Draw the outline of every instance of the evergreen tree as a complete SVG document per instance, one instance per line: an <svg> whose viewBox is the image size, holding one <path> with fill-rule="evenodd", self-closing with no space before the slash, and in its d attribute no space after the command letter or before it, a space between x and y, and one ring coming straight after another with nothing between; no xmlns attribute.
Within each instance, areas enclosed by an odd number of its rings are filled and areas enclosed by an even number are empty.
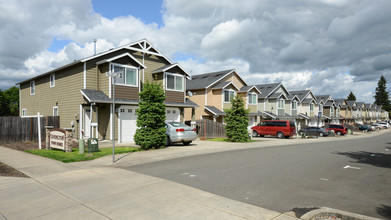
<svg viewBox="0 0 391 220"><path fill-rule="evenodd" d="M352 93L354 92L349 92L351 93L347 96L347 100L357 101L356 100L356 98L354 94Z"/></svg>
<svg viewBox="0 0 391 220"><path fill-rule="evenodd" d="M225 121L226 123L226 134L230 142L245 142L249 141L249 135L247 130L248 122L248 110L245 109L245 103L242 97L241 97L237 95L232 101L231 100L232 105L231 109L225 111L227 112Z"/></svg>
<svg viewBox="0 0 391 220"><path fill-rule="evenodd" d="M382 106L383 109L387 111L390 111L391 109L389 96L387 91L385 90L387 89L386 84L387 82L383 75L381 76L376 88L376 93L374 97L375 99L375 104Z"/></svg>
<svg viewBox="0 0 391 220"><path fill-rule="evenodd" d="M137 126L138 128L134 137L135 143L145 150L152 149L156 149L164 147L166 139L165 116L165 106L164 102L166 97L165 96L164 90L161 84L147 82L143 86L143 91L139 93L140 97L139 107L136 111L138 115L137 120Z"/></svg>
<svg viewBox="0 0 391 220"><path fill-rule="evenodd" d="M3 91L0 90L0 116L18 116L19 114L19 90L17 87L13 86L7 90Z"/></svg>

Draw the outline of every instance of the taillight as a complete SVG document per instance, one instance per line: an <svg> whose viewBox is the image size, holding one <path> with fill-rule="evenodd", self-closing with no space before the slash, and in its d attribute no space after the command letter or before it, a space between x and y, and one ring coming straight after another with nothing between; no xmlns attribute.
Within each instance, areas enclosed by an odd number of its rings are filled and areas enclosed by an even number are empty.
<svg viewBox="0 0 391 220"><path fill-rule="evenodd" d="M196 129L196 128L194 128L193 130L195 133Z"/></svg>
<svg viewBox="0 0 391 220"><path fill-rule="evenodd" d="M185 132L185 129L181 128L180 129L176 129L176 132Z"/></svg>

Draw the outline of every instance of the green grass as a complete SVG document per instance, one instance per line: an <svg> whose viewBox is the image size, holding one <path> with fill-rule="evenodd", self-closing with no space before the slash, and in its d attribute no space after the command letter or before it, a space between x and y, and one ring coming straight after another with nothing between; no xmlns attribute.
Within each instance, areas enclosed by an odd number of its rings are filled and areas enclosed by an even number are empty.
<svg viewBox="0 0 391 220"><path fill-rule="evenodd" d="M227 142L231 142L227 139L229 138L213 138L209 139L205 139L208 141L214 141ZM256 142L256 140L248 140L247 142ZM246 143L246 142L242 142L245 143Z"/></svg>
<svg viewBox="0 0 391 220"><path fill-rule="evenodd" d="M78 149L72 149L72 152L66 152L59 150L55 149L49 150L40 149L42 150L27 150L26 152L44 157L45 157L61 161L65 163L77 162L81 161L94 160L94 159L109 155L112 155L112 148L100 148L100 152L98 152L79 154L79 153ZM141 151L140 150L139 148L131 147L119 147L115 148L115 154L120 154L133 152L137 151Z"/></svg>

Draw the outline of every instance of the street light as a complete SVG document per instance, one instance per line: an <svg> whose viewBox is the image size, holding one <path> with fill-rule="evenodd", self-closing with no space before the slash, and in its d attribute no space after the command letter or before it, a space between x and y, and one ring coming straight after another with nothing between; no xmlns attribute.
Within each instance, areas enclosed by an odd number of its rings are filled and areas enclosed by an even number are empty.
<svg viewBox="0 0 391 220"><path fill-rule="evenodd" d="M116 77L120 76L121 73L122 75L122 71L115 72L110 70L109 72L106 72L106 76L111 77L112 79L113 91L113 95L112 114L112 135L113 143L112 147L113 159L113 163L115 163L115 81Z"/></svg>

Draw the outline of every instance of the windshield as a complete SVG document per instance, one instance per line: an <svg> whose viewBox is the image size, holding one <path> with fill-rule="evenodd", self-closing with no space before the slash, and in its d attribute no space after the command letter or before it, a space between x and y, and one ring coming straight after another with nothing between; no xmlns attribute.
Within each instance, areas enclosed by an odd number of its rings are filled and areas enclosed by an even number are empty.
<svg viewBox="0 0 391 220"><path fill-rule="evenodd" d="M169 122L167 123L174 127L189 127L185 124L180 122Z"/></svg>

